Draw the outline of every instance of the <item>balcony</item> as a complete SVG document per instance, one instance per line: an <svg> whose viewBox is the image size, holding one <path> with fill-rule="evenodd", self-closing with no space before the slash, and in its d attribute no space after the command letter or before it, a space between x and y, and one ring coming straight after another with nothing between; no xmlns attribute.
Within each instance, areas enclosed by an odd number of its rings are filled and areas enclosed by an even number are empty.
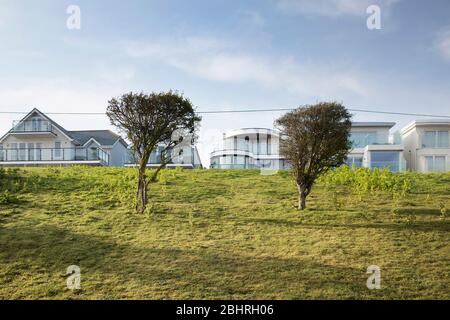
<svg viewBox="0 0 450 320"><path fill-rule="evenodd" d="M0 165L12 165L16 164L20 165L33 164L86 164L109 165L109 154L101 149L79 148L34 148L30 149L0 149Z"/></svg>
<svg viewBox="0 0 450 320"><path fill-rule="evenodd" d="M364 148L370 145L401 145L402 143L401 135L396 133L397 134L386 134L372 133L356 132L352 132L350 139L352 143L353 148Z"/></svg>
<svg viewBox="0 0 450 320"><path fill-rule="evenodd" d="M35 135L44 136L55 136L52 123L48 121L40 119L35 119L31 120L19 121L14 121L12 129L10 133L11 134L23 136L37 136Z"/></svg>
<svg viewBox="0 0 450 320"><path fill-rule="evenodd" d="M213 163L215 164L211 164L210 167L212 169L259 169L262 167L254 164L219 164Z"/></svg>
<svg viewBox="0 0 450 320"><path fill-rule="evenodd" d="M402 159L403 160L397 161L372 161L370 164L370 168L388 169L393 172L402 172L406 170L406 161Z"/></svg>

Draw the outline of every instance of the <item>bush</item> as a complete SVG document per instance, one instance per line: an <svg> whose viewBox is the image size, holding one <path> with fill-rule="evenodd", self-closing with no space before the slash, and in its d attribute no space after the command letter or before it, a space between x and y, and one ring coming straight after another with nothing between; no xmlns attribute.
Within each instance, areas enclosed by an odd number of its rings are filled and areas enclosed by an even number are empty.
<svg viewBox="0 0 450 320"><path fill-rule="evenodd" d="M8 191L7 190L0 193L0 205L3 204L8 204L17 203L18 201L18 199L16 195L12 194Z"/></svg>
<svg viewBox="0 0 450 320"><path fill-rule="evenodd" d="M347 166L343 166L333 170L331 170L321 177L320 181L329 186L347 186L355 192L385 191L388 192L399 192L404 195L410 193L413 188L413 180L406 174L392 172L388 169L383 169L355 168L351 168Z"/></svg>

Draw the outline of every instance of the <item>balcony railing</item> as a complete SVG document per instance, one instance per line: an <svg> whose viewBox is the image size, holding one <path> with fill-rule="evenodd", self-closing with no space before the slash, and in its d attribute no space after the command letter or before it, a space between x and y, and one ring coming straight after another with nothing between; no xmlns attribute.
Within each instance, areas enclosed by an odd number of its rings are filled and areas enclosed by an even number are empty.
<svg viewBox="0 0 450 320"><path fill-rule="evenodd" d="M386 168L393 172L401 172L406 170L406 163L405 159L400 161L374 161L370 163L370 167L373 169L374 168L378 168L383 169L381 168Z"/></svg>
<svg viewBox="0 0 450 320"><path fill-rule="evenodd" d="M13 125L12 132L22 133L33 132L53 132L53 130L52 123L48 121L44 120L26 120L24 121L13 121Z"/></svg>
<svg viewBox="0 0 450 320"><path fill-rule="evenodd" d="M253 164L212 164L210 165L211 169L258 169L262 166L260 166Z"/></svg>
<svg viewBox="0 0 450 320"><path fill-rule="evenodd" d="M0 163L15 162L44 162L84 161L98 161L104 165L109 165L109 154L101 149L79 148L31 148L29 149L0 149Z"/></svg>
<svg viewBox="0 0 450 320"><path fill-rule="evenodd" d="M402 140L401 135L397 133L393 134L358 134L357 132L353 132L350 138L353 148L364 148L369 145L402 145Z"/></svg>

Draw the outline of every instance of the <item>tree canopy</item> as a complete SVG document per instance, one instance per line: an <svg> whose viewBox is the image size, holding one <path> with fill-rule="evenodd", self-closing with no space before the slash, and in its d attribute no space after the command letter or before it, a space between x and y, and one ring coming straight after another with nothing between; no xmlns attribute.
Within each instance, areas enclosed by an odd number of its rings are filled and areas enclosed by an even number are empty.
<svg viewBox="0 0 450 320"><path fill-rule="evenodd" d="M112 99L108 102L107 113L111 123L126 135L131 144L131 148L137 159L139 169L138 186L136 196L136 211L144 212L147 202L147 191L148 183L155 180L160 169L166 166L171 160L170 150L180 144L186 139L193 139L201 119L196 113L191 101L178 92L170 91L169 92L153 93L148 94L131 92ZM159 146L163 146L163 151L161 152L160 165L148 181L146 175L146 168L150 155Z"/></svg>
<svg viewBox="0 0 450 320"><path fill-rule="evenodd" d="M351 148L351 144L349 138L351 126L351 115L343 105L335 102L328 103L323 102L313 105L299 108L287 113L276 120L275 124L282 131L282 137L280 141L280 152L292 166L292 174L298 187L299 193L299 209L304 209L306 206L306 198L310 193L314 183L318 177L328 169L338 167L344 163Z"/></svg>

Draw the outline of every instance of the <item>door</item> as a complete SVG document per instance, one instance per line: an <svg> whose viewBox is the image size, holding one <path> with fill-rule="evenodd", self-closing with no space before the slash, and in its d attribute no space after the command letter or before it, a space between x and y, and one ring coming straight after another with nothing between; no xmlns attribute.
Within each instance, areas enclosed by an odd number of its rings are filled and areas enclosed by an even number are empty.
<svg viewBox="0 0 450 320"><path fill-rule="evenodd" d="M89 148L89 153L88 160L97 160L99 159L98 154L98 148L94 147L90 147L92 148Z"/></svg>
<svg viewBox="0 0 450 320"><path fill-rule="evenodd" d="M35 146L35 154L34 154L36 162L37 161L41 161L42 159L42 143L36 143Z"/></svg>
<svg viewBox="0 0 450 320"><path fill-rule="evenodd" d="M57 141L56 143L55 141L54 158L54 159L59 160L62 158L62 155L61 142Z"/></svg>
<svg viewBox="0 0 450 320"><path fill-rule="evenodd" d="M19 143L19 161L24 161L28 160L27 158L27 154L26 143Z"/></svg>
<svg viewBox="0 0 450 320"><path fill-rule="evenodd" d="M30 161L34 161L35 159L35 147L34 143L28 143L28 156Z"/></svg>

